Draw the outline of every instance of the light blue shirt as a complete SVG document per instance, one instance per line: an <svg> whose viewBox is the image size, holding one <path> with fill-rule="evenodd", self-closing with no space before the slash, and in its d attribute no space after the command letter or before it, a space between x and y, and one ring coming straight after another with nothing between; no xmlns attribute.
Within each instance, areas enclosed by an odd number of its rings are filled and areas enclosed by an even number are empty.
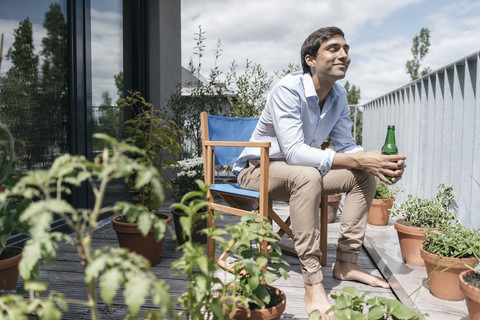
<svg viewBox="0 0 480 320"><path fill-rule="evenodd" d="M298 72L290 74L278 81L268 95L266 105L250 140L251 141L271 141L270 160L282 160L293 165L303 165L316 167L324 175L330 170L334 157L335 151L331 149L321 150L320 146L329 135L332 141L332 147L338 152L351 153L363 151L363 147L357 145L351 133L352 122L349 117L350 112L345 89L335 82L325 101L322 112L319 107L319 99L316 93L311 75L307 73ZM260 158L260 148L245 148L234 165L233 173L237 175L245 166L248 160Z"/></svg>

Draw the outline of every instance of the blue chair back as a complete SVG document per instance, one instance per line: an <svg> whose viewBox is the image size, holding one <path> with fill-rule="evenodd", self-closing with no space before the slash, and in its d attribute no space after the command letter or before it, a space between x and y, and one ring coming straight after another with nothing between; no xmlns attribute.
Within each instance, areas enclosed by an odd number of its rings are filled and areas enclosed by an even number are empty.
<svg viewBox="0 0 480 320"><path fill-rule="evenodd" d="M256 126L259 119L258 117L252 118L222 117L218 116L208 115L208 121L209 139L212 141L249 141ZM215 165L230 165L234 163L243 150L243 147L215 147Z"/></svg>

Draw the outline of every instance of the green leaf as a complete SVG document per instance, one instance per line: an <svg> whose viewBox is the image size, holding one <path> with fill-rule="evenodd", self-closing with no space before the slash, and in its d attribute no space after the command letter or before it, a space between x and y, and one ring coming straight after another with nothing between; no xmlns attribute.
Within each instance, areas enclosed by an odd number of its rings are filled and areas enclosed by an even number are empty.
<svg viewBox="0 0 480 320"><path fill-rule="evenodd" d="M308 320L321 320L321 314L319 310L315 310L309 314Z"/></svg>
<svg viewBox="0 0 480 320"><path fill-rule="evenodd" d="M62 315L60 311L55 307L54 303L50 301L46 301L39 310L40 319L43 320L54 320L58 319L60 320Z"/></svg>
<svg viewBox="0 0 480 320"><path fill-rule="evenodd" d="M122 274L118 269L113 268L108 270L101 276L99 285L101 290L101 295L103 300L107 305L111 305L112 301L116 294L118 289L119 289L123 279Z"/></svg>
<svg viewBox="0 0 480 320"><path fill-rule="evenodd" d="M264 285L259 285L255 291L255 295L259 298L266 304L270 303L271 299L271 297L268 291Z"/></svg>
<svg viewBox="0 0 480 320"><path fill-rule="evenodd" d="M384 319L385 314L387 310L386 306L376 305L369 310L368 315L368 319L371 320Z"/></svg>
<svg viewBox="0 0 480 320"><path fill-rule="evenodd" d="M138 222L138 227L144 237L148 234L152 226L152 220L150 214L151 213L142 213L138 218L137 224Z"/></svg>
<svg viewBox="0 0 480 320"><path fill-rule="evenodd" d="M137 315L141 306L145 303L145 299L149 291L150 284L150 280L137 275L130 278L126 284L124 292L125 301L130 311L133 315Z"/></svg>
<svg viewBox="0 0 480 320"><path fill-rule="evenodd" d="M411 309L403 305L403 304L396 300L391 300L389 299L386 303L388 308L388 312L394 316L399 319L410 319L416 315L416 313Z"/></svg>
<svg viewBox="0 0 480 320"><path fill-rule="evenodd" d="M198 257L197 262L199 269L203 274L208 275L209 273L209 258L205 255L201 255L203 256Z"/></svg>
<svg viewBox="0 0 480 320"><path fill-rule="evenodd" d="M359 292L357 288L352 286L347 286L349 287L343 287L342 290L343 291L348 293L354 296L358 296L359 294Z"/></svg>

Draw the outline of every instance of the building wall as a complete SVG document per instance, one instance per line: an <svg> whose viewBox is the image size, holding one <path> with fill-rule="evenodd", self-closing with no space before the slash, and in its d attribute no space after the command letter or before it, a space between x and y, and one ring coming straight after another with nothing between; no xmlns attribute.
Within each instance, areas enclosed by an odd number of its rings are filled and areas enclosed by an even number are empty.
<svg viewBox="0 0 480 320"><path fill-rule="evenodd" d="M149 2L148 7L148 30L149 36L148 63L148 87L150 101L156 106L166 107L166 102L181 80L181 27L180 0L154 0Z"/></svg>
<svg viewBox="0 0 480 320"><path fill-rule="evenodd" d="M461 223L480 228L480 187L476 181L480 182L480 104L478 97L479 87L478 79L480 72L479 65L480 51L429 74L407 85L364 105L363 126L363 144L366 150L379 150L384 142L388 124L396 125L396 142L400 153L407 156L407 167L403 178L399 183L406 190L397 197L397 202L404 202L408 194L426 198L434 197L437 192L437 186L442 183L453 185Z"/></svg>

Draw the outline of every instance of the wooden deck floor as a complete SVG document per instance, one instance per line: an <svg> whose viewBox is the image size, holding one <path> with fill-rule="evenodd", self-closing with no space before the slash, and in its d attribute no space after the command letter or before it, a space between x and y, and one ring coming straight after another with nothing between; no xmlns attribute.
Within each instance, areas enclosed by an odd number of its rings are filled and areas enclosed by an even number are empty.
<svg viewBox="0 0 480 320"><path fill-rule="evenodd" d="M50 264L46 266L42 266L38 280L48 281L51 289L62 292L67 298L78 299L86 299L86 292L82 272L75 249L69 245L64 245L59 249L58 264ZM277 280L274 284L287 294L287 307L282 319L308 319L303 298L304 293L303 282L298 259L294 256L284 255L284 259L291 263L288 272L290 276L288 280ZM395 294L389 289L373 288L356 282L340 281L332 278L332 265L335 260L335 248L339 227L339 216L336 222L328 225L328 253L327 264L323 270L325 279L324 281L327 293L331 293L345 286L357 286L361 292L369 290L374 295L396 299ZM170 267L173 261L179 257L176 243L169 233L165 240L160 263L151 269L160 277L164 279L170 286L170 293L174 299L186 290L187 284L180 276L173 276ZM123 302L123 297L119 295L115 298L113 306L100 305L101 319L123 319L127 313L127 309ZM117 245L116 236L108 220L95 231L93 246L97 248L109 244ZM65 313L63 319L82 320L91 318L89 308L71 305L69 311ZM375 264L364 249L359 258L359 264L373 274L381 275ZM288 206L281 204L276 204L277 211L288 215ZM229 219L224 219L224 223L232 223L239 218L228 215ZM23 284L20 280L16 292L26 294L23 290ZM170 212L168 208L169 203L165 203L161 210L165 212ZM152 305L146 304L145 309L152 308Z"/></svg>

